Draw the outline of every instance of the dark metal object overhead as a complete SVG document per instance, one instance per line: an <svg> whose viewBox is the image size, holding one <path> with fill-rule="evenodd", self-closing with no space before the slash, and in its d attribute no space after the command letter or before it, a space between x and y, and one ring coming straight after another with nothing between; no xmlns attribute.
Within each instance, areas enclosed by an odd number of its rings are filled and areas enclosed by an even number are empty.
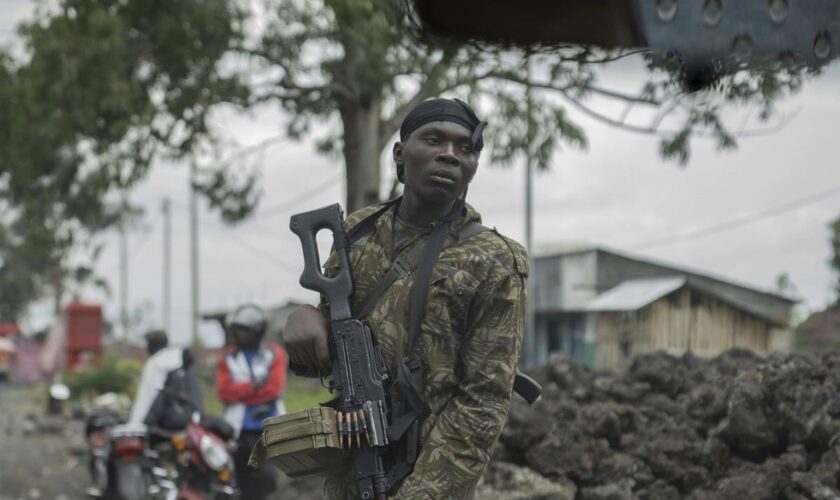
<svg viewBox="0 0 840 500"><path fill-rule="evenodd" d="M413 0L413 6L423 28L445 36L520 44L580 44L613 47L640 46L642 42L635 26L635 2L631 0L530 0L526 1L506 0Z"/></svg>
<svg viewBox="0 0 840 500"><path fill-rule="evenodd" d="M662 63L679 66L690 86L703 86L723 74L746 67L775 69L786 66L801 65L814 68L824 65L840 53L840 0L493 0L411 0L418 23L423 30L459 39L531 46L538 45L548 50L554 45L592 45L607 48L648 48Z"/></svg>

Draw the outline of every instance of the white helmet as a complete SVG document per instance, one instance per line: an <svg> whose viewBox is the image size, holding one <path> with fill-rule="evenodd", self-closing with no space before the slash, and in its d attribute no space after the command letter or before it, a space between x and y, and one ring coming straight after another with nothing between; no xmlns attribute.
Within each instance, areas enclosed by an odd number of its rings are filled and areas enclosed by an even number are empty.
<svg viewBox="0 0 840 500"><path fill-rule="evenodd" d="M267 319L263 309L253 304L245 304L234 310L227 318L227 328L234 334L243 334L248 336L253 335L258 341L261 340L265 333L267 325Z"/></svg>

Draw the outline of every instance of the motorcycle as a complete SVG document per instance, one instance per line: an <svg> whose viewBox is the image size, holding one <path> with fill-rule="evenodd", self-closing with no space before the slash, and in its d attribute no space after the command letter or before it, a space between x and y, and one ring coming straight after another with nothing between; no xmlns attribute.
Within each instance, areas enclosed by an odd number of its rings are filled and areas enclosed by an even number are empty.
<svg viewBox="0 0 840 500"><path fill-rule="evenodd" d="M172 434L170 441L175 450L178 475L178 485L177 500L209 500L238 498L232 453L234 449L234 429L221 418L204 415L193 406L191 401L176 395L182 402L193 407L192 417L185 430Z"/></svg>
<svg viewBox="0 0 840 500"><path fill-rule="evenodd" d="M128 405L117 399L117 395L107 394L99 397L86 417L85 433L90 453L89 471L92 485L86 492L88 497L119 500L151 499L170 500L177 498L176 474L174 467L161 467L161 452L154 444L154 437L145 426L123 424L125 411L120 411L117 407Z"/></svg>
<svg viewBox="0 0 840 500"><path fill-rule="evenodd" d="M121 500L138 500L153 497L150 493L151 482L148 474L149 464L147 452L147 428L141 425L120 424L117 416L109 412L98 412L87 420L86 432L90 454L90 473L93 485L87 492L90 497Z"/></svg>
<svg viewBox="0 0 840 500"><path fill-rule="evenodd" d="M93 486L87 490L88 496L97 498L102 497L112 497L116 496L113 464L110 463L111 451L110 430L121 423L121 419L118 413L110 409L96 408L86 417L85 434L89 450L89 472Z"/></svg>
<svg viewBox="0 0 840 500"><path fill-rule="evenodd" d="M146 455L147 443L147 430L145 426L139 425L122 424L111 429L110 433L111 443L111 461L114 470L113 481L119 500L138 500L147 498L150 482L147 473L148 464Z"/></svg>
<svg viewBox="0 0 840 500"><path fill-rule="evenodd" d="M233 428L221 418L203 415L190 400L177 393L164 390L192 411L184 429L175 431L135 424L123 424L119 413L108 408L97 408L88 415L86 433L91 456L90 469L93 487L88 490L89 497L118 500L152 499L157 500L217 500L238 498L232 453L235 447Z"/></svg>
<svg viewBox="0 0 840 500"><path fill-rule="evenodd" d="M131 403L127 396L108 392L95 398L91 409L86 412L85 434L90 454L89 471L93 486L86 491L88 496L98 498L133 500L139 498L147 498L149 482L146 477L146 466L147 439L145 426L123 424Z"/></svg>

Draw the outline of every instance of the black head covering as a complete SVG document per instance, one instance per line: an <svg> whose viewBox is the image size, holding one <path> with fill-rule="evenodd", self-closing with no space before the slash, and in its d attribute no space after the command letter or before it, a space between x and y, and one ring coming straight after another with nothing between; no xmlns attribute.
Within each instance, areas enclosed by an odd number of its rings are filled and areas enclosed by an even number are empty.
<svg viewBox="0 0 840 500"><path fill-rule="evenodd" d="M164 330L151 330L145 334L145 338L147 346L147 351L149 355L152 355L168 346L168 336Z"/></svg>
<svg viewBox="0 0 840 500"><path fill-rule="evenodd" d="M482 134L487 122L480 120L468 104L458 99L435 98L423 102L412 109L405 118L400 129L400 139L403 143L416 129L428 123L438 121L449 121L462 126L472 133L471 141L476 152L480 152L484 145Z"/></svg>

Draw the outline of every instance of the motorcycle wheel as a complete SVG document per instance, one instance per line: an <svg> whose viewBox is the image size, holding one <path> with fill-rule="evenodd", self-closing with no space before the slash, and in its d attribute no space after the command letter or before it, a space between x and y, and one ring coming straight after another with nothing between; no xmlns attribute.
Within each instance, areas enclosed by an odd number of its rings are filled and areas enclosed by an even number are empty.
<svg viewBox="0 0 840 500"><path fill-rule="evenodd" d="M116 465L116 481L117 491L121 500L142 500L146 498L146 491L145 482L142 469L139 463L133 462L129 463L125 462L121 462Z"/></svg>

